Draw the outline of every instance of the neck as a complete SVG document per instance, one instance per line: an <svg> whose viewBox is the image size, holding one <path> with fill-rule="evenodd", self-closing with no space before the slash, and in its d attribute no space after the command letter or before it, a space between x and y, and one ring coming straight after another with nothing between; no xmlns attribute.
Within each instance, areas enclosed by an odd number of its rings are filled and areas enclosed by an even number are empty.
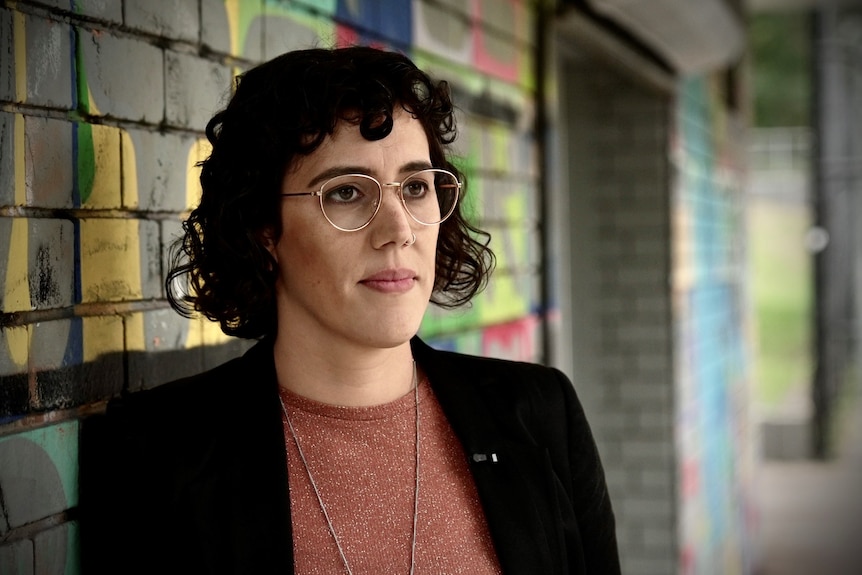
<svg viewBox="0 0 862 575"><path fill-rule="evenodd" d="M275 367L279 385L307 398L327 404L357 407L384 404L400 398L411 390L413 383L413 369L412 354L409 341L392 348L363 348L347 345L313 345L301 338L277 337L274 346Z"/></svg>

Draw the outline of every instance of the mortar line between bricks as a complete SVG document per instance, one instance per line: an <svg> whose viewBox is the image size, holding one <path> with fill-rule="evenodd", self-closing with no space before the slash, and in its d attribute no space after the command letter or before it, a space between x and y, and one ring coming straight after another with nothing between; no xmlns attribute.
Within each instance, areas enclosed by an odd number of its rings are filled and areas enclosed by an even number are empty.
<svg viewBox="0 0 862 575"><path fill-rule="evenodd" d="M68 522L74 519L76 514L76 508L71 508L45 518L43 518L21 526L13 528L0 539L0 543L4 544L31 538L36 535L51 528Z"/></svg>
<svg viewBox="0 0 862 575"><path fill-rule="evenodd" d="M66 307L43 310L32 310L4 313L0 314L0 328L22 327L30 324L81 317L89 317L113 315L125 315L131 313L169 309L170 305L166 300L158 299L154 300L120 301L112 302L95 302L81 303Z"/></svg>
<svg viewBox="0 0 862 575"><path fill-rule="evenodd" d="M98 219L127 219L161 221L167 220L178 221L185 219L189 212L149 211L137 209L98 209L76 208L47 208L24 206L0 206L0 217L12 217L42 219L58 219L75 220Z"/></svg>
<svg viewBox="0 0 862 575"><path fill-rule="evenodd" d="M4 493L2 489L0 489L0 515L2 515L2 519L3 523L0 527L0 534L3 537L0 537L0 541L4 540L5 538L11 530L5 534L2 533L2 529L5 527L9 527L9 521L7 507L5 501Z"/></svg>
<svg viewBox="0 0 862 575"><path fill-rule="evenodd" d="M80 28L92 32L102 32L107 31L117 36L130 38L144 41L159 48L179 52L193 53L211 61L220 62L233 66L250 66L256 64L255 61L232 54L216 52L203 44L175 38L165 38L155 33L112 22L101 20L97 17L80 14L61 8L55 8L31 3L24 0L18 0L12 9L23 14L29 15Z"/></svg>
<svg viewBox="0 0 862 575"><path fill-rule="evenodd" d="M83 405L73 409L61 409L44 412L31 413L15 418L7 417L0 421L0 438L55 425L60 423L84 419L90 416L105 413L109 399L104 399L95 402ZM0 376L1 383L4 376Z"/></svg>
<svg viewBox="0 0 862 575"><path fill-rule="evenodd" d="M15 114L42 119L49 119L72 122L85 123L127 130L129 129L140 130L163 134L178 134L201 139L205 137L205 132L198 129L169 125L162 122L156 123L131 120L108 115L96 115L83 113L78 109L57 108L19 103L2 100L0 104L0 112Z"/></svg>

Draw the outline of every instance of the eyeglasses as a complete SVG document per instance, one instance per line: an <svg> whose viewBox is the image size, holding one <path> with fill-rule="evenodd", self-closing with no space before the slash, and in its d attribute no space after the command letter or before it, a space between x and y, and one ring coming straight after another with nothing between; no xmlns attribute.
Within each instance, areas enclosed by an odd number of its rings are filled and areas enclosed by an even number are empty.
<svg viewBox="0 0 862 575"><path fill-rule="evenodd" d="M443 169L429 168L410 175L401 182L382 183L370 176L362 174L347 174L334 177L323 183L318 191L295 193L281 193L282 197L318 196L323 216L337 229L348 232L361 230L369 225L379 210L383 197L383 188L397 187L399 198L405 210L412 219L423 225L434 225L445 221L454 211L462 185L455 175Z"/></svg>

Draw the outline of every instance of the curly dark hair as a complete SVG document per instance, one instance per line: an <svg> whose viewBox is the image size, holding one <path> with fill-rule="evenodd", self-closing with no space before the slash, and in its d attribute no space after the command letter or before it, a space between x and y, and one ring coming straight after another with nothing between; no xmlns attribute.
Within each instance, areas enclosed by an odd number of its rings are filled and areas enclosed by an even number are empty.
<svg viewBox="0 0 862 575"><path fill-rule="evenodd" d="M455 138L455 115L446 82L435 83L403 54L363 47L312 49L286 53L245 72L236 80L236 90L226 108L215 115L205 129L213 150L201 164L202 198L183 225L184 235L172 246L170 270L165 281L167 298L174 309L188 318L195 311L218 323L226 334L252 339L276 334L275 287L278 266L266 246L281 235L280 187L286 171L296 157L311 154L342 121L359 124L362 136L371 141L385 138L392 129L393 108L400 106L420 121L428 137L431 164L464 177L446 157L446 148ZM486 284L495 261L488 245L491 236L470 224L462 214L460 201L451 217L441 224L437 247L435 283L431 301L445 307L457 307L470 301Z"/></svg>

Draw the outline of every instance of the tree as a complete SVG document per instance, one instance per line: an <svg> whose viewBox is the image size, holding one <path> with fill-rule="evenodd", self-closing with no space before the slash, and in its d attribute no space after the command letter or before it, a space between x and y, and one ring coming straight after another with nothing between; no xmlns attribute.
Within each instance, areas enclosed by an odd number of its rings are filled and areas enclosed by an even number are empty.
<svg viewBox="0 0 862 575"><path fill-rule="evenodd" d="M754 108L754 124L758 127L793 126L810 126L810 108L812 79L811 13L802 11L789 12L756 14L750 19L749 38L753 64Z"/></svg>

